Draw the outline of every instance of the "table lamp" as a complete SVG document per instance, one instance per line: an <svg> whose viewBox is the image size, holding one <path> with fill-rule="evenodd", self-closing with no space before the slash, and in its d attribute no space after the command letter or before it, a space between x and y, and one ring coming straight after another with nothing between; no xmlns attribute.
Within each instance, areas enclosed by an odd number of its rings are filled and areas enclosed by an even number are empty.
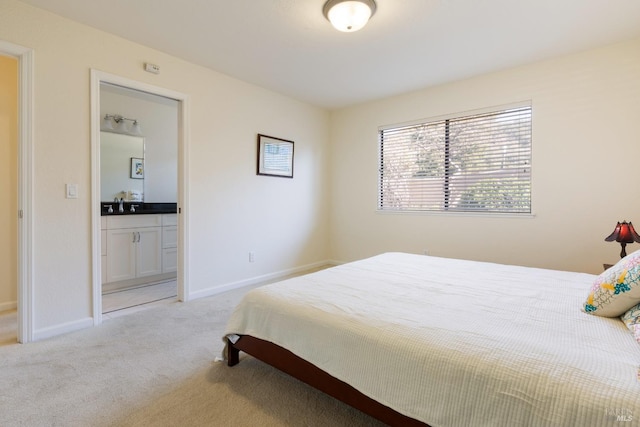
<svg viewBox="0 0 640 427"><path fill-rule="evenodd" d="M622 259L627 255L625 247L627 243L640 242L640 235L637 234L631 222L622 221L624 222L618 222L613 232L609 236L605 238L605 241L615 241L621 243L622 249L620 255Z"/></svg>

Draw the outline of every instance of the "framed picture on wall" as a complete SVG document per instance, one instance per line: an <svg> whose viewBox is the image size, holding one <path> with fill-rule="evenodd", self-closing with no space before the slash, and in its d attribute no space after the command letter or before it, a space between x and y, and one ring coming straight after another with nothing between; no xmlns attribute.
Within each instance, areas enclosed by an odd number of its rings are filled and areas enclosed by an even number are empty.
<svg viewBox="0 0 640 427"><path fill-rule="evenodd" d="M293 178L294 141L258 134L257 173L259 175Z"/></svg>
<svg viewBox="0 0 640 427"><path fill-rule="evenodd" d="M130 177L130 178L135 179L143 179L144 177L144 164L143 159L139 158L131 158Z"/></svg>

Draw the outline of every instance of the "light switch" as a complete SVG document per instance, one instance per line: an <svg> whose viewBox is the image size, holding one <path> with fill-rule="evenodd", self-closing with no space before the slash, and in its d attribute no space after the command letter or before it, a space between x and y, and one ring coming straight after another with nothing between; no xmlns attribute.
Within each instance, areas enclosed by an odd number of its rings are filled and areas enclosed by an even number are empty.
<svg viewBox="0 0 640 427"><path fill-rule="evenodd" d="M78 185L76 184L66 184L66 198L69 199L77 199L78 197Z"/></svg>

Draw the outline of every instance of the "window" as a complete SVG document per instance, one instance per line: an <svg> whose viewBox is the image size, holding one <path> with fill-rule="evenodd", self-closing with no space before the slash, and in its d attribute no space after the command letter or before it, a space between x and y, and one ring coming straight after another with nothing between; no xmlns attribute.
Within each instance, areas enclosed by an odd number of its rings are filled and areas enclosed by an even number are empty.
<svg viewBox="0 0 640 427"><path fill-rule="evenodd" d="M503 108L499 110L443 119L425 120L419 123L379 128L379 186L378 209L384 211L477 212L508 213L531 213L531 105L519 105Z"/></svg>

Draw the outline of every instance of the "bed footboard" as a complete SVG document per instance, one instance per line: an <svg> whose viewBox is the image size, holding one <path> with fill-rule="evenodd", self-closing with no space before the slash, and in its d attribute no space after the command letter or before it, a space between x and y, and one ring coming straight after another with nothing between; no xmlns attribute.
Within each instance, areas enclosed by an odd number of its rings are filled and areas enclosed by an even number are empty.
<svg viewBox="0 0 640 427"><path fill-rule="evenodd" d="M363 394L348 384L332 376L305 360L297 356L288 350L269 342L243 334L235 344L227 341L227 360L228 366L233 366L239 363L239 352L242 351L296 378L321 391L389 425L415 426L430 427L426 424L402 414L378 402Z"/></svg>

